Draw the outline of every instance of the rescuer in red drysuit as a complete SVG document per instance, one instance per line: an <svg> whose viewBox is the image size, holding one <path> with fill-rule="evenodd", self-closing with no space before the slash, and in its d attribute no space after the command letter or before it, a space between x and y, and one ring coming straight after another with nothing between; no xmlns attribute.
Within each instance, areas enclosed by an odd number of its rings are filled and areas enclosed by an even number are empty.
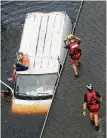
<svg viewBox="0 0 107 138"><path fill-rule="evenodd" d="M93 86L90 84L87 85L88 92L84 95L83 110L83 114L85 117L86 113L86 107L90 113L90 118L91 124L95 125L95 130L98 131L99 129L99 123L98 112L100 108L100 105L102 101L102 96L100 96L100 94L94 90L93 91Z"/></svg>
<svg viewBox="0 0 107 138"><path fill-rule="evenodd" d="M75 77L79 77L79 75L77 69L77 65L79 68L80 64L80 60L81 52L80 45L81 41L80 38L73 36L75 35L69 34L71 35L68 35L64 41L65 47L67 49L69 49L69 55L71 59L71 63L74 71L75 73ZM66 46L66 41L69 40L69 44L67 45Z"/></svg>

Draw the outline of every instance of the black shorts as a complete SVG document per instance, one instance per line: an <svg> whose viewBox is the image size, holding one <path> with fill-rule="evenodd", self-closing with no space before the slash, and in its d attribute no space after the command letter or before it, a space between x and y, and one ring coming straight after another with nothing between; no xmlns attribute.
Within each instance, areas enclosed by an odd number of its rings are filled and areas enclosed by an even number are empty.
<svg viewBox="0 0 107 138"><path fill-rule="evenodd" d="M29 68L21 65L22 64L17 63L16 66L16 71L25 71Z"/></svg>

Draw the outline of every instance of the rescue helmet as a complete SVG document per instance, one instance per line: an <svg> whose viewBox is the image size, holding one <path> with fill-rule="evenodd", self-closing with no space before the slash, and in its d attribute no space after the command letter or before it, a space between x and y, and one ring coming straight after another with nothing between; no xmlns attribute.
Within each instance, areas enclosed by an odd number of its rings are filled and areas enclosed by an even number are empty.
<svg viewBox="0 0 107 138"><path fill-rule="evenodd" d="M85 87L89 90L88 91L92 92L93 91L93 87L92 84L89 84Z"/></svg>
<svg viewBox="0 0 107 138"><path fill-rule="evenodd" d="M69 34L66 38L66 40L70 40L74 37L73 34Z"/></svg>

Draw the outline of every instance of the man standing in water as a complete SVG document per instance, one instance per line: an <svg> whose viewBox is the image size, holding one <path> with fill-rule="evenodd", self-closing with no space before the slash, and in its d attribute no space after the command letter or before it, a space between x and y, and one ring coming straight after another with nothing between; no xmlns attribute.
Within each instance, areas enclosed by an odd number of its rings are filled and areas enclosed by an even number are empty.
<svg viewBox="0 0 107 138"><path fill-rule="evenodd" d="M14 64L13 67L14 69L13 70L12 77L7 79L9 80L10 81L11 81L15 79L16 71L24 71L28 70L28 69L30 62L28 56L25 55L21 52L19 52L18 55L18 63Z"/></svg>
<svg viewBox="0 0 107 138"><path fill-rule="evenodd" d="M99 119L98 114L100 113L98 113L100 108L100 104L102 101L102 96L100 96L100 95L97 91L93 90L93 86L90 84L89 84L86 86L88 91L84 96L83 109L83 114L85 117L86 113L86 107L89 111L91 124L94 125L95 125L95 130L98 131L99 129Z"/></svg>

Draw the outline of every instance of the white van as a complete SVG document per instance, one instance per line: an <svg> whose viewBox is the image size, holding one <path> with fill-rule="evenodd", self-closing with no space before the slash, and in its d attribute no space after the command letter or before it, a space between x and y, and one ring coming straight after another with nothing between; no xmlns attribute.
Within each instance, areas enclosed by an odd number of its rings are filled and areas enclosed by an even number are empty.
<svg viewBox="0 0 107 138"><path fill-rule="evenodd" d="M13 113L24 114L38 114L47 113L51 104L53 95L57 87L58 82L61 74L61 71L63 67L67 52L67 51L64 47L64 40L67 35L71 33L72 29L72 24L70 19L66 13L64 12L55 12L45 13L39 12L35 12L33 13L28 13L25 20L20 47L19 52L22 52L28 56L30 60L30 66L28 70L26 71L21 71L17 72L16 78L15 80L15 84L12 101L12 111Z"/></svg>

